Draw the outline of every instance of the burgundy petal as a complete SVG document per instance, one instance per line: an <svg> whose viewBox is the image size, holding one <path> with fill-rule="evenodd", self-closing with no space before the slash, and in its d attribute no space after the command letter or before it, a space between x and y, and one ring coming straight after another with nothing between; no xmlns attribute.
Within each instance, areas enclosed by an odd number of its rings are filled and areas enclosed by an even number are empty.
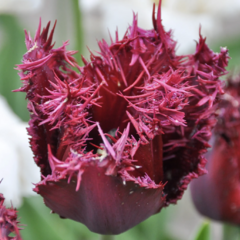
<svg viewBox="0 0 240 240"><path fill-rule="evenodd" d="M91 231L103 234L118 234L127 230L160 210L164 204L164 199L162 196L162 187L149 189L144 188L133 182L127 181L125 185L120 177L107 176L105 173L106 169L95 166L89 166L84 171L79 190L75 192L76 184L76 179L72 178L70 184L63 180L55 182L51 181L46 181L46 183L42 183L35 189L39 194L43 195L45 204L55 212L62 216L84 223Z"/></svg>

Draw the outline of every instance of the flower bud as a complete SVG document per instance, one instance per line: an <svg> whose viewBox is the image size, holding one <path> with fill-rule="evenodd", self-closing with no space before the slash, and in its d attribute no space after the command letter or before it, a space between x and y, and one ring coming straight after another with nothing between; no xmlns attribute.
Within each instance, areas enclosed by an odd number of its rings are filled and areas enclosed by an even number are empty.
<svg viewBox="0 0 240 240"><path fill-rule="evenodd" d="M0 239L3 240L19 240L23 239L21 238L19 230L20 230L19 225L19 223L17 219L17 211L13 207L9 208L6 208L3 204L5 199L3 195L4 194L0 194ZM12 234L11 233L15 234L14 235L14 237ZM11 234L11 236L9 236L10 234Z"/></svg>
<svg viewBox="0 0 240 240"><path fill-rule="evenodd" d="M240 76L235 79L230 78L226 83L225 93L222 98L218 112L219 116L217 124L214 130L213 138L211 139L212 147L206 155L208 161L207 166L208 174L192 182L191 186L191 190L193 201L197 209L200 213L213 219L227 222L239 225L240 223L240 201L239 174L240 170L239 166L240 162L240 153L239 149L240 145L239 141L240 129Z"/></svg>

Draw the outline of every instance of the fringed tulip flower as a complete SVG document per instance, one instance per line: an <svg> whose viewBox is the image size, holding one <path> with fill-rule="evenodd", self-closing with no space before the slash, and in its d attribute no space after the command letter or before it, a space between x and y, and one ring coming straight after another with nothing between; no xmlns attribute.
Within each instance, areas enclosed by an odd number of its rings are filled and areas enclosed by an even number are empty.
<svg viewBox="0 0 240 240"><path fill-rule="evenodd" d="M240 132L240 77L233 79L229 79L226 83L226 89L220 105L218 121L211 140L213 145L212 149L205 155L208 160L207 166L208 174L192 182L191 189L193 201L197 209L200 213L213 219L240 225L240 187L239 183L240 167L239 168L240 160L240 140L239 136Z"/></svg>
<svg viewBox="0 0 240 240"><path fill-rule="evenodd" d="M153 10L153 30L143 30L137 26L137 16L134 15L133 23L120 41L117 31L114 41L111 37L110 46L103 39L99 44L100 51L97 56L91 53L90 62L83 58L84 66L79 68L72 55L76 52L65 50L67 43L57 49L53 49L52 41L53 29L48 37L49 23L42 33L40 24L33 41L26 32L27 53L23 56L23 64L17 66L24 86L19 90L27 93L28 107L31 114L30 126L28 130L31 137L30 144L35 156L35 162L41 169L42 181L36 184L35 191L43 196L46 205L60 216L84 223L92 231L104 234L118 234L127 230L179 199L191 180L205 173L205 159L202 155L207 147L212 128L215 124L215 111L219 97L222 92L219 76L224 74L228 59L227 49L223 48L220 53L212 53L201 36L195 54L188 56L176 56L175 51L176 42L171 39L171 32L165 32L161 23L160 5L155 19L155 6ZM78 67L80 74L72 70L71 66Z"/></svg>
<svg viewBox="0 0 240 240"><path fill-rule="evenodd" d="M21 240L20 232L19 223L17 220L17 211L13 207L9 208L6 208L3 204L5 199L3 195L1 193L0 196L0 239L3 240ZM15 235L14 237L12 234L12 233Z"/></svg>

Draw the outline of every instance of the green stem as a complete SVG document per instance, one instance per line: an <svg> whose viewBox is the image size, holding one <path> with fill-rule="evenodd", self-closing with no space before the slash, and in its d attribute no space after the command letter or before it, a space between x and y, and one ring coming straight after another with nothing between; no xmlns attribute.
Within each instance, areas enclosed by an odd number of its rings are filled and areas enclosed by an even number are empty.
<svg viewBox="0 0 240 240"><path fill-rule="evenodd" d="M114 240L114 235L101 235L100 240Z"/></svg>
<svg viewBox="0 0 240 240"><path fill-rule="evenodd" d="M224 224L223 227L223 240L239 240L240 238L240 227L228 224Z"/></svg>
<svg viewBox="0 0 240 240"><path fill-rule="evenodd" d="M82 21L82 17L81 12L79 6L79 1L77 0L72 0L73 14L74 21L75 37L76 35L75 44L75 48L78 52L75 56L77 61L79 65L82 65L81 55L83 50L84 41L83 32Z"/></svg>

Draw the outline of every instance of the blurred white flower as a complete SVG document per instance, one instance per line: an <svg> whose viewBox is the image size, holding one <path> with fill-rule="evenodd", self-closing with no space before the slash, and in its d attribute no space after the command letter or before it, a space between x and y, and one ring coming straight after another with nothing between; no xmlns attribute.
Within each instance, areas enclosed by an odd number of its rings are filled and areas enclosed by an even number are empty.
<svg viewBox="0 0 240 240"><path fill-rule="evenodd" d="M1 114L0 123L0 180L3 179L2 183L0 185L0 193L3 193L6 199L7 204L13 203L14 207L18 207L21 205L22 197L36 194L31 190L34 187L32 183L37 183L40 179L40 172L33 159L33 155L31 150L29 146L29 142L26 128L28 125L20 120L12 111L4 98L0 95L0 110Z"/></svg>
<svg viewBox="0 0 240 240"><path fill-rule="evenodd" d="M178 43L177 48L178 54L185 54L193 51L196 45L195 40L199 40L199 28L201 24L201 31L202 35L207 37L208 42L219 41L219 38L224 38L239 35L240 30L238 26L240 19L240 0L224 0L220 1L216 0L162 0L162 19L165 30L173 29L173 37ZM87 45L92 49L97 49L96 47L95 39L101 40L101 38L108 39L108 29L113 37L117 28L118 28L120 38L123 36L128 26L132 21L132 12L138 13L138 26L144 29L151 29L152 27L151 15L153 2L158 3L158 0L80 0L79 3L83 13L83 18L86 36L85 37Z"/></svg>
<svg viewBox="0 0 240 240"><path fill-rule="evenodd" d="M42 0L0 0L0 13L9 13L24 12L28 12L33 11L37 9L41 6L42 2Z"/></svg>
<svg viewBox="0 0 240 240"><path fill-rule="evenodd" d="M239 12L240 8L240 1L238 0L220 0L222 1L216 0L166 0L162 0L163 4L164 7L177 11L194 14L192 13L200 14L198 13L217 14L231 14L229 13L235 14ZM156 0L152 2L158 3L158 1Z"/></svg>
<svg viewBox="0 0 240 240"><path fill-rule="evenodd" d="M163 0L162 5L162 14L163 24L166 29L173 29L174 37L178 42L180 46L179 48L179 52L183 53L188 50L193 50L196 44L191 40L198 40L198 33L199 27L201 24L201 31L203 36L206 37L208 42L212 42L216 41L221 42L221 38L230 38L239 35L240 31L238 24L240 17L240 0L221 0L223 1L215 0ZM156 0L152 2L158 2Z"/></svg>

